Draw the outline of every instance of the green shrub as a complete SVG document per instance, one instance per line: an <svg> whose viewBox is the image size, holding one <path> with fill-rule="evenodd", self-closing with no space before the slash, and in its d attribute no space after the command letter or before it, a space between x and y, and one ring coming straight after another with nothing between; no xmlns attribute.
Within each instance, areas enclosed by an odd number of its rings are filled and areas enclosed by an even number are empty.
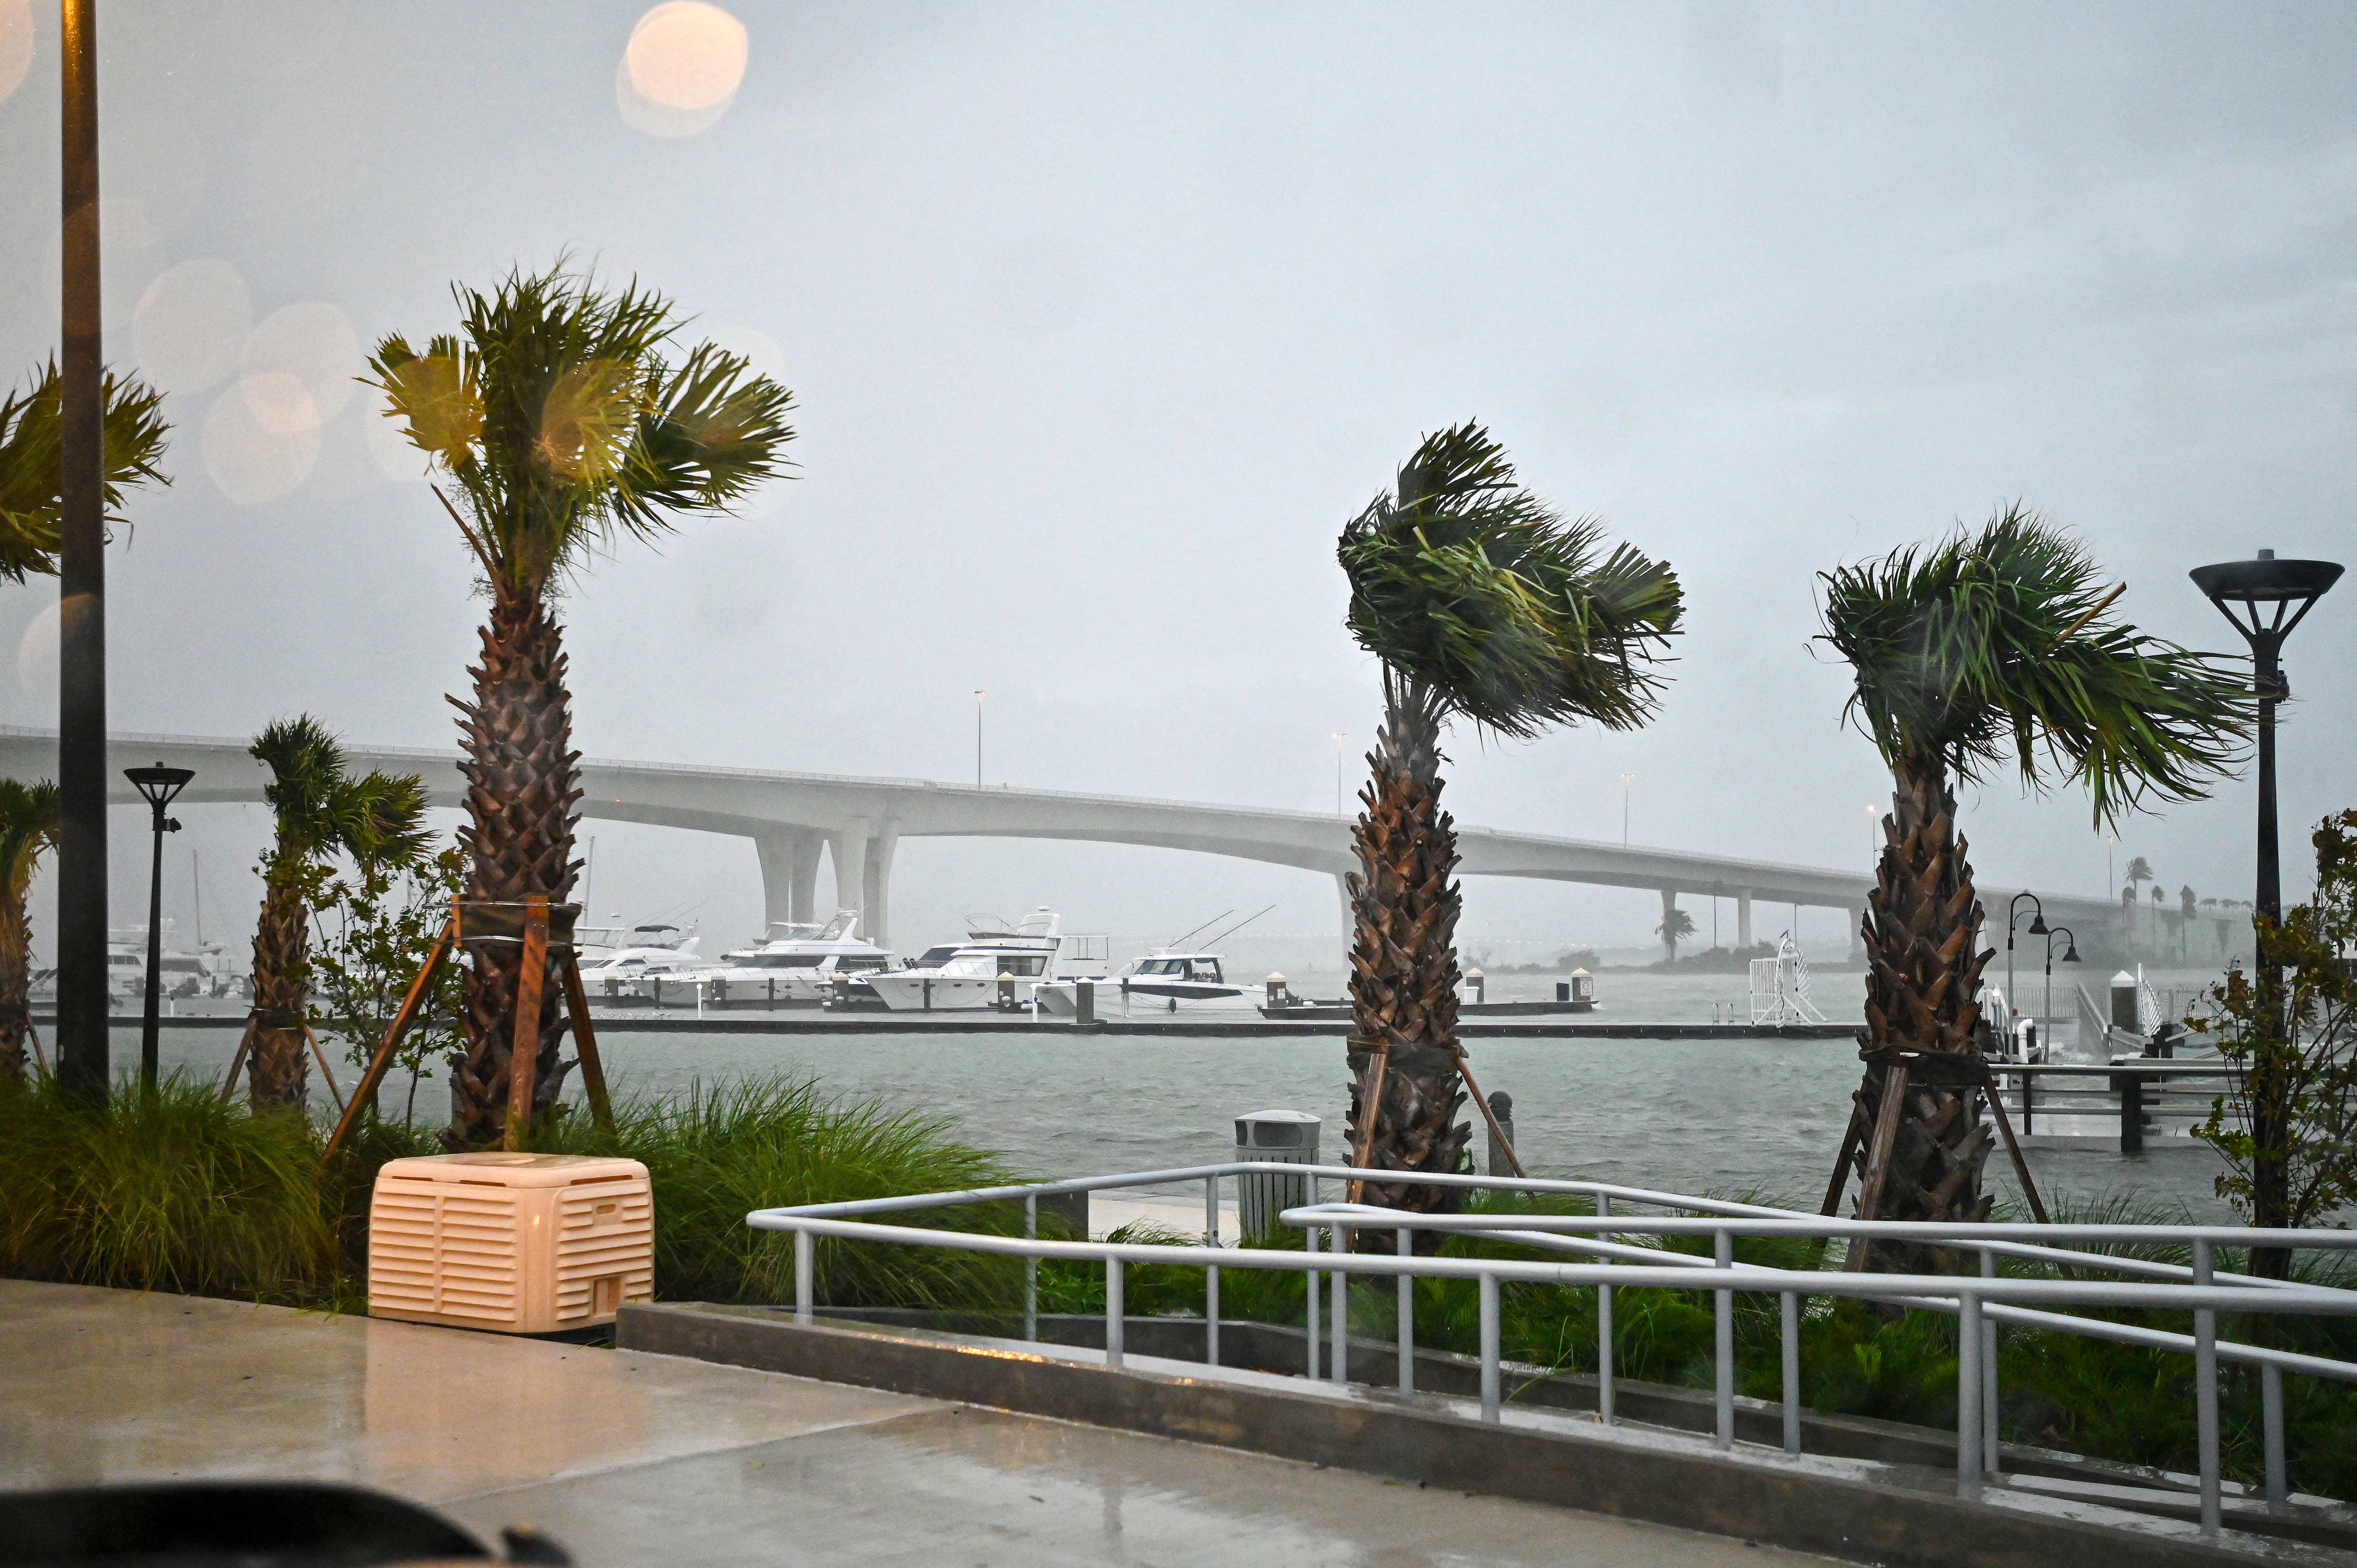
<svg viewBox="0 0 2357 1568"><path fill-rule="evenodd" d="M242 1103L223 1104L210 1085L174 1073L147 1094L126 1079L102 1106L84 1106L69 1100L46 1075L23 1084L0 1081L0 1274L64 1283L287 1301L318 1299L338 1274L334 1224L321 1202L316 1140L300 1117L251 1113Z"/></svg>

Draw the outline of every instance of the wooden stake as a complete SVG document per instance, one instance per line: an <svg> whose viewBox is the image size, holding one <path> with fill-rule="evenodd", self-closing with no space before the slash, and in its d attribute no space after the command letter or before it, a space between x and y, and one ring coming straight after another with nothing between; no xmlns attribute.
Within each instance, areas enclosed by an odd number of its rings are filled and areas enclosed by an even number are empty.
<svg viewBox="0 0 2357 1568"><path fill-rule="evenodd" d="M1509 1141L1504 1134L1487 1099L1483 1096L1469 1069L1469 1060L1459 1046L1456 1050L1458 1065L1492 1136L1497 1139L1500 1148L1505 1153L1509 1165L1517 1178L1526 1178L1526 1174Z"/></svg>
<svg viewBox="0 0 2357 1568"><path fill-rule="evenodd" d="M258 1012L250 1011L249 1016L220 1092L221 1102L226 1104L232 1098L238 1075L243 1067L258 1026Z"/></svg>
<svg viewBox="0 0 2357 1568"><path fill-rule="evenodd" d="M1351 1164L1362 1170L1367 1168L1371 1155L1374 1127L1387 1075L1390 1043L1387 1038L1378 1047L1374 1062L1371 1097L1361 1107L1361 1121L1357 1145ZM1345 1200L1354 1205L1361 1201L1366 1179L1359 1176L1350 1183Z"/></svg>
<svg viewBox="0 0 2357 1568"><path fill-rule="evenodd" d="M2123 582L2116 585L2068 628L2055 642L2058 649L2099 615L2125 592L2126 584Z"/></svg>
<svg viewBox="0 0 2357 1568"><path fill-rule="evenodd" d="M37 1064L43 1075L48 1076L50 1070L40 1044L38 1027L28 1023L27 1026L27 1036L32 1047Z"/></svg>
<svg viewBox="0 0 2357 1568"><path fill-rule="evenodd" d="M459 928L455 911L436 940L396 1014L359 1082L322 1154L322 1165L330 1161L352 1129L361 1104L371 1102L401 1040L410 1027L443 961L453 951Z"/></svg>
<svg viewBox="0 0 2357 1568"><path fill-rule="evenodd" d="M346 1102L338 1086L325 1053L312 1030L306 1024L303 1032L340 1113L346 1109Z"/></svg>
<svg viewBox="0 0 2357 1568"><path fill-rule="evenodd" d="M606 1080L589 1015L588 1004L579 973L576 949L568 947L562 955L561 966L565 998L575 1035L586 1094L596 1127L611 1137L615 1130Z"/></svg>
<svg viewBox="0 0 2357 1568"><path fill-rule="evenodd" d="M525 911L516 1006L511 1038L511 1075L503 1148L511 1152L522 1150L530 1132L536 1070L537 1039L547 963L548 899L545 895L532 895L524 898Z"/></svg>
<svg viewBox="0 0 2357 1568"><path fill-rule="evenodd" d="M2029 1205L2037 1222L2042 1224L2050 1221L1998 1094L1993 1083L1985 1082L1982 1090L1984 1099L1996 1124Z"/></svg>
<svg viewBox="0 0 2357 1568"><path fill-rule="evenodd" d="M1863 1110L1853 1100L1850 1120L1820 1211L1822 1216L1832 1217L1836 1214L1840 1199L1846 1187L1847 1177L1865 1130L1866 1121Z"/></svg>
<svg viewBox="0 0 2357 1568"><path fill-rule="evenodd" d="M1887 1067L1886 1086L1861 1186L1857 1218L1867 1220L1876 1219L1888 1166L1896 1137L1908 1083L1908 1069L1895 1061ZM1859 1237L1847 1251L1844 1272L1863 1272L1871 1242Z"/></svg>

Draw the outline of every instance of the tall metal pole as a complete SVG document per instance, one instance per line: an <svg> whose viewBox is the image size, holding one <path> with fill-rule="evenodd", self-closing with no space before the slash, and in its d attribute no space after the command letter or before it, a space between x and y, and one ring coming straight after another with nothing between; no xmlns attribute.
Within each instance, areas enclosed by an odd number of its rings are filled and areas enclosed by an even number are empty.
<svg viewBox="0 0 2357 1568"><path fill-rule="evenodd" d="M165 806L159 800L154 804L153 842L154 849L151 865L151 895L148 917L147 962L142 1026L140 1080L143 1090L154 1091L158 1077L159 1004L160 993L160 909L162 851L166 828Z"/></svg>
<svg viewBox="0 0 2357 1568"><path fill-rule="evenodd" d="M2258 911L2275 921L2281 918L2279 843L2277 808L2276 714L2280 681L2279 643L2276 639L2253 641L2255 686L2258 701L2256 743L2258 794L2255 899ZM2266 976L2264 961L2254 958L2264 984Z"/></svg>
<svg viewBox="0 0 2357 1568"><path fill-rule="evenodd" d="M61 496L58 905L59 957L57 1027L59 1079L68 1091L102 1097L110 1076L107 977L106 726L98 121L94 0L61 0L62 113L62 313L60 437Z"/></svg>
<svg viewBox="0 0 2357 1568"><path fill-rule="evenodd" d="M976 700L975 753L976 762L975 782L978 789L983 787L983 714L985 691L977 690L974 693Z"/></svg>

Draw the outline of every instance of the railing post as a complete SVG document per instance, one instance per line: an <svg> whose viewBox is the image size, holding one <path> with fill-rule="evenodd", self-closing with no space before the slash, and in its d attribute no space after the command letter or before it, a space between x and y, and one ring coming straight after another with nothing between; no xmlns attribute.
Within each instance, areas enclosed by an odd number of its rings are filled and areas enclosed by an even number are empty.
<svg viewBox="0 0 2357 1568"><path fill-rule="evenodd" d="M1613 1286L1598 1284L1598 1413L1600 1421L1607 1424L1614 1424L1616 1383L1614 1361L1615 1336L1613 1318ZM1598 1218L1609 1218L1610 1213L1610 1195L1598 1193L1596 1201ZM1599 1240L1609 1240L1609 1235L1599 1233Z"/></svg>
<svg viewBox="0 0 2357 1568"><path fill-rule="evenodd" d="M2001 1457L1999 1408L1999 1380L1997 1361L1998 1327L1996 1320L1983 1314L1983 1334L1981 1363L1981 1399L1983 1467L1985 1475L1994 1478L2001 1476ZM1993 1249L1982 1248L1980 1255L1980 1274L1985 1278L1996 1277L1996 1258Z"/></svg>
<svg viewBox="0 0 2357 1568"><path fill-rule="evenodd" d="M2219 1423L2215 1309L2197 1309L2194 1315L2196 1380L2197 1443L2199 1458L2201 1530L2205 1534L2216 1534L2222 1527L2221 1441ZM2213 1283L2212 1247L2206 1239L2196 1238L2192 1243L2193 1283L2205 1289Z"/></svg>
<svg viewBox="0 0 2357 1568"><path fill-rule="evenodd" d="M805 1229L796 1229L794 1242L794 1265L796 1316L798 1323L807 1326L813 1321L814 1295L814 1247L813 1234Z"/></svg>
<svg viewBox="0 0 2357 1568"><path fill-rule="evenodd" d="M1960 1496L1977 1496L1982 1482L1981 1361L1984 1340L1981 1300L1977 1292L1966 1290L1957 1295L1959 1313L1956 1459L1957 1486Z"/></svg>
<svg viewBox="0 0 2357 1568"><path fill-rule="evenodd" d="M1803 1452L1800 1336L1800 1297L1797 1293L1786 1292L1781 1296L1781 1334L1783 1414L1783 1445L1786 1452L1796 1455Z"/></svg>
<svg viewBox="0 0 2357 1568"><path fill-rule="evenodd" d="M1307 1348L1307 1378L1313 1382L1319 1379L1319 1343L1320 1334L1318 1292L1320 1273L1313 1268L1305 1274L1305 1337ZM1314 1226L1304 1229L1305 1248L1314 1257L1318 1251L1318 1231Z"/></svg>
<svg viewBox="0 0 2357 1568"><path fill-rule="evenodd" d="M1109 1256L1106 1262L1105 1293L1106 1296L1105 1363L1109 1369L1118 1370L1124 1368L1124 1337L1125 1317L1124 1293L1125 1274L1123 1259Z"/></svg>
<svg viewBox="0 0 2357 1568"><path fill-rule="evenodd" d="M2141 1074L2132 1071L2115 1077L2120 1095L2119 1152L2123 1155L2141 1155L2143 1151L2143 1085Z"/></svg>
<svg viewBox="0 0 2357 1568"><path fill-rule="evenodd" d="M1415 1388L1415 1280L1412 1273L1403 1273L1397 1277L1397 1296L1398 1387L1401 1392L1413 1392ZM1396 1254L1403 1261L1412 1260L1414 1253L1413 1231L1403 1227L1397 1233Z"/></svg>
<svg viewBox="0 0 2357 1568"><path fill-rule="evenodd" d="M2266 1498L2270 1505L2282 1505L2288 1497L2282 1370L2276 1366L2268 1363L2262 1368L2262 1418L2265 1455Z"/></svg>
<svg viewBox="0 0 2357 1568"><path fill-rule="evenodd" d="M2027 1137L2034 1132L2034 1088L2036 1075L2029 1070L2029 1064L2024 1062L2024 1070L2020 1073L2022 1111L2022 1135Z"/></svg>
<svg viewBox="0 0 2357 1568"><path fill-rule="evenodd" d="M1205 1267L1205 1363L1206 1367L1218 1367L1220 1363L1220 1269L1215 1262ZM1206 1177L1205 1196L1206 1245L1216 1258L1221 1243L1220 1220L1218 1203L1219 1176Z"/></svg>
<svg viewBox="0 0 2357 1568"><path fill-rule="evenodd" d="M1500 1317L1498 1280L1494 1274L1483 1273L1479 1277L1480 1328L1480 1419L1487 1423L1498 1423L1501 1420Z"/></svg>
<svg viewBox="0 0 2357 1568"><path fill-rule="evenodd" d="M1332 1380L1340 1383L1348 1382L1348 1295L1350 1274L1338 1267L1330 1273L1332 1344L1329 1372ZM1348 1241L1343 1228L1338 1225L1330 1230L1330 1249L1338 1260L1348 1251Z"/></svg>
<svg viewBox="0 0 2357 1568"><path fill-rule="evenodd" d="M1024 1262L1024 1293L1023 1323L1024 1338L1028 1342L1038 1342L1037 1287L1038 1258L1027 1256ZM1027 1240L1036 1240L1038 1236L1038 1200L1036 1193L1027 1194L1024 1202L1024 1233Z"/></svg>
<svg viewBox="0 0 2357 1568"><path fill-rule="evenodd" d="M1735 1423L1734 1394L1735 1364L1733 1329L1733 1291L1726 1287L1715 1291L1716 1412L1715 1437L1717 1446L1725 1451L1733 1445ZM1714 1232L1716 1265L1720 1272L1732 1269L1732 1234L1723 1228Z"/></svg>

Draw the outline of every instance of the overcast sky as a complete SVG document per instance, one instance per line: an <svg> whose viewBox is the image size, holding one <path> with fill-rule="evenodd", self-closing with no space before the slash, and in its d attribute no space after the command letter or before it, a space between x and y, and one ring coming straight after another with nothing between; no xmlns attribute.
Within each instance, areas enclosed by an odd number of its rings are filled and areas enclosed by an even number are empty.
<svg viewBox="0 0 2357 1568"><path fill-rule="evenodd" d="M1345 635L1334 538L1426 430L1470 416L1488 422L1541 494L1675 564L1691 625L1657 723L1627 736L1575 729L1525 746L1454 736L1448 801L1466 822L1590 836L1636 841L1865 869L1868 803L1888 792L1870 746L1839 726L1845 670L1812 658L1813 574L2025 499L2083 534L2147 628L2202 647L2233 640L2184 570L2254 550L2347 556L2357 467L2357 7L2312 5L834 5L739 3L748 61L735 96L698 113L648 100L625 68L640 4L107 4L101 20L107 353L168 388L173 488L137 501L135 538L110 559L111 712L116 727L236 736L302 709L365 741L448 746L477 618L464 548L350 377L375 336L447 329L449 289L559 256L651 284L797 392L799 474L749 510L597 564L565 604L579 745L592 756L971 779L975 688L988 690L985 776L1022 784L1331 811L1340 732L1355 773L1377 712L1374 669ZM1168 937L1223 907L1269 903L1275 961L1332 951L1338 914L1328 878L1168 851L911 840L895 876L900 945L939 939L965 910L1057 905L1071 928ZM56 339L58 264L55 7L0 0L1 361L18 381ZM2342 588L2294 640L2285 761L2287 861L2322 812L2357 802L2357 588ZM597 823L599 909L696 911L720 941L759 925L759 876L743 842ZM2078 793L2025 801L2007 780L1968 800L1975 863L1989 879L2099 893L2107 850ZM1473 880L1463 929L1470 946L1637 941L1659 915L1650 895ZM2252 799L2247 785L2120 831L2171 886L2248 897ZM261 808L198 807L173 849L169 911L188 919L189 849L205 857L207 936L250 930ZM55 722L54 585L0 588L2 722ZM141 918L145 817L117 813L117 921Z"/></svg>

